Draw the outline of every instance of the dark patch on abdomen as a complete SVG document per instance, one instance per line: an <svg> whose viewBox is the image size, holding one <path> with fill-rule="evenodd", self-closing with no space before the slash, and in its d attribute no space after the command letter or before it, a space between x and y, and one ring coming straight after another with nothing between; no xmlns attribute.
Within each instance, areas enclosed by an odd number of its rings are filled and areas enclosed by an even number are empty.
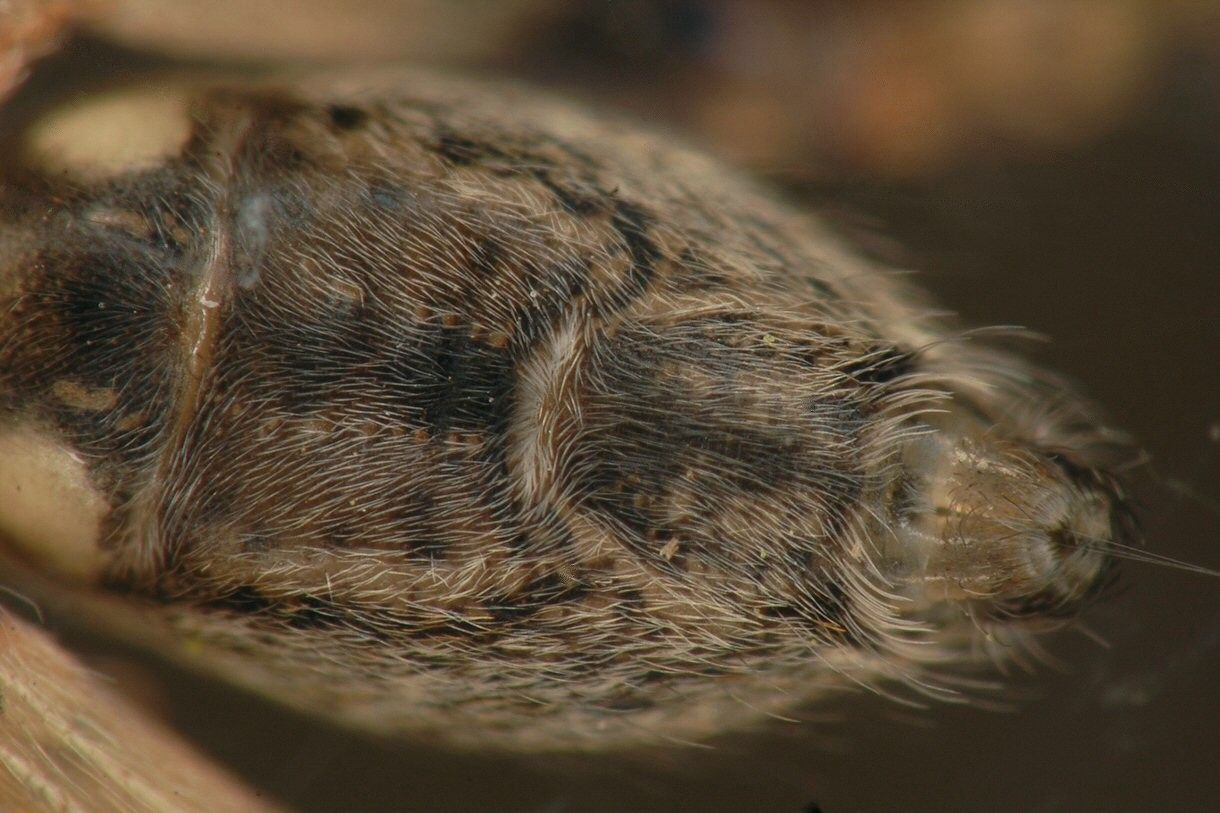
<svg viewBox="0 0 1220 813"><path fill-rule="evenodd" d="M418 407L423 423L439 433L455 430L485 430L500 433L506 428L516 382L512 360L503 351L472 339L461 327L449 328L429 325L418 338L407 342L387 367L387 391Z"/></svg>
<svg viewBox="0 0 1220 813"><path fill-rule="evenodd" d="M534 614L546 607L578 600L588 593L588 587L579 583L568 583L553 575L546 575L537 578L512 595L495 596L487 600L484 605L498 623L510 624L526 620Z"/></svg>
<svg viewBox="0 0 1220 813"><path fill-rule="evenodd" d="M866 358L858 363L842 368L844 372L860 383L878 385L888 384L901 377L912 373L916 367L916 357L914 353L895 347L879 347L874 351L868 353Z"/></svg>
<svg viewBox="0 0 1220 813"><path fill-rule="evenodd" d="M393 639L433 639L441 637L476 639L485 644L503 636L512 634L517 622L525 621L534 613L546 607L579 601L587 592L587 587L577 584L566 584L555 576L543 576L526 585L518 594L490 599L484 606L493 614L493 622L478 622L450 614L438 615L409 610L395 611L373 606L353 606L309 593L272 597L256 585L242 585L218 596L197 601L196 606L205 611L231 613L272 628L284 626L299 630L355 632L372 643L383 644Z"/></svg>
<svg viewBox="0 0 1220 813"><path fill-rule="evenodd" d="M373 641L383 643L389 640L387 630L392 624L377 623L377 614L366 611L354 611L335 602L312 594L295 595L286 597L270 597L256 585L242 585L222 595L199 602L196 606L206 611L230 613L272 626L284 625L299 630L345 630L359 633Z"/></svg>
<svg viewBox="0 0 1220 813"><path fill-rule="evenodd" d="M794 504L807 506L810 531L823 539L837 539L842 518L853 515L866 479L860 459L862 433L870 421L863 402L823 384L802 392L801 365L794 348L778 363L773 356L776 350L761 340L734 341L758 329L745 315L728 314L667 326L623 327L592 354L582 393L584 432L571 464L582 505L618 533L623 543L659 571L681 571L693 560L724 564L746 554L736 536L717 523L746 500L766 514ZM758 544L774 545L789 532L778 525L757 532L768 538ZM807 550L819 540L790 538L794 549ZM748 574L745 562L731 567ZM774 386L773 398L767 398L766 386Z"/></svg>
<svg viewBox="0 0 1220 813"><path fill-rule="evenodd" d="M437 153L449 163L459 166L466 166L485 162L492 159L504 159L508 157L502 149L489 142L473 138L442 129L437 134L433 147Z"/></svg>
<svg viewBox="0 0 1220 813"><path fill-rule="evenodd" d="M43 253L34 263L36 271L12 307L0 300L0 410L33 411L53 420L86 457L110 466L128 467L156 451L150 447L166 419L178 346L178 301L182 272L164 256L91 236L87 244L75 235L55 235L58 246ZM105 408L80 408L56 396L56 385L114 394L113 405Z"/></svg>
<svg viewBox="0 0 1220 813"><path fill-rule="evenodd" d="M357 107L349 105L335 104L327 108L327 113L333 126L340 131L354 130L362 126L368 121L369 116L368 112Z"/></svg>
<svg viewBox="0 0 1220 813"><path fill-rule="evenodd" d="M279 318L273 309L260 316L258 305L250 301L242 322L257 325L248 340L253 344L250 356L268 380L283 381L277 392L282 405L296 414L305 415L351 404L374 404L403 423L437 434L451 431L500 433L506 427L517 379L513 361L505 350L472 338L467 325L446 326L435 320L412 324L409 317L368 307L307 321Z"/></svg>
<svg viewBox="0 0 1220 813"><path fill-rule="evenodd" d="M611 220L611 224L621 240L630 260L630 269L618 289L609 294L607 306L602 308L599 315L603 318L624 310L647 291L657 271L657 264L663 254L649 234L652 217L640 207L632 203L620 200L616 205Z"/></svg>
<svg viewBox="0 0 1220 813"><path fill-rule="evenodd" d="M781 605L772 605L763 611L768 618L781 619L804 626L816 636L835 639L847 645L858 646L864 643L859 633L861 628L852 611L848 597L833 571L819 568L812 571L806 592L799 601Z"/></svg>

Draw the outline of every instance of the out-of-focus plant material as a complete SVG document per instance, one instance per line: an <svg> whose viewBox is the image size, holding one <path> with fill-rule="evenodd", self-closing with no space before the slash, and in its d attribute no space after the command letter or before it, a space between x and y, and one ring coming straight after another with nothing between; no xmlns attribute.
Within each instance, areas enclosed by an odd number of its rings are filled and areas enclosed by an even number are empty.
<svg viewBox="0 0 1220 813"><path fill-rule="evenodd" d="M25 79L28 63L54 49L68 23L89 9L100 10L100 0L0 0L0 100Z"/></svg>
<svg viewBox="0 0 1220 813"><path fill-rule="evenodd" d="M269 60L284 59L329 60L392 60L396 59L460 61L499 52L512 46L506 39L516 36L516 22L540 5L536 0L353 0L339 3L328 0L209 0L200 3L181 0L115 0L113 7L94 17L91 28L108 37L178 54L215 59Z"/></svg>
<svg viewBox="0 0 1220 813"><path fill-rule="evenodd" d="M934 0L926 2L793 3L782 0L572 0L464 0L362 0L341 4L312 0L218 0L204 4L165 0L114 0L91 23L97 32L140 46L212 58L401 59L512 73L631 110L651 119L664 118L694 133L734 160L774 173L814 177L833 167L881 177L917 177L992 154L1069 148L1120 126L1186 43L1220 41L1220 4L1170 0Z"/></svg>
<svg viewBox="0 0 1220 813"><path fill-rule="evenodd" d="M137 813L176 811L268 813L276 808L236 782L128 702L113 694L39 630L0 608L0 811L83 811Z"/></svg>

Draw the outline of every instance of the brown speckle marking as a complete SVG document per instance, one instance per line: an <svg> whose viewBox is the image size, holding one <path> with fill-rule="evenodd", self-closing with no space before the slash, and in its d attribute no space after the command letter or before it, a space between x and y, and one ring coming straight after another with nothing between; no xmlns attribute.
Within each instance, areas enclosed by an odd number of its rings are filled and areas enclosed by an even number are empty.
<svg viewBox="0 0 1220 813"><path fill-rule="evenodd" d="M137 411L126 415L116 422L115 427L119 432L128 432L145 425L149 418L148 413L141 411Z"/></svg>
<svg viewBox="0 0 1220 813"><path fill-rule="evenodd" d="M678 552L680 547L680 542L678 537L672 537L659 549L659 555L667 562L672 561Z"/></svg>
<svg viewBox="0 0 1220 813"><path fill-rule="evenodd" d="M364 299L365 295L364 290L360 285L352 281L344 279L338 279L333 282L334 293L339 298L350 302L357 306L364 304Z"/></svg>

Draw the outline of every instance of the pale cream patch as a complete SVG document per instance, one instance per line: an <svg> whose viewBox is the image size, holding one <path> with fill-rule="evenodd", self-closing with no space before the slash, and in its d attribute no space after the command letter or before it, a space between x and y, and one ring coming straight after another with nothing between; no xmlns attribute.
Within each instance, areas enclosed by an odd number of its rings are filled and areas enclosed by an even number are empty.
<svg viewBox="0 0 1220 813"><path fill-rule="evenodd" d="M61 379L54 382L51 389L54 396L62 403L76 410L96 412L112 410L118 401L118 393L114 388L98 387L88 387L78 382L68 379Z"/></svg>
<svg viewBox="0 0 1220 813"><path fill-rule="evenodd" d="M99 547L102 522L110 510L109 504L92 485L84 462L60 442L33 428L20 426L0 430L0 538L55 570L60 575L87 581L100 575L105 559Z"/></svg>
<svg viewBox="0 0 1220 813"><path fill-rule="evenodd" d="M188 98L183 89L167 86L155 86L138 90L118 91L93 97L85 101L67 105L50 113L32 128L27 137L26 149L34 162L50 170L66 172L85 180L103 180L123 173L153 167L179 154L191 134L192 122L188 112Z"/></svg>
<svg viewBox="0 0 1220 813"><path fill-rule="evenodd" d="M100 206L86 213L85 217L88 221L103 227L123 232L137 239L146 240L153 238L154 227L147 217L133 210Z"/></svg>

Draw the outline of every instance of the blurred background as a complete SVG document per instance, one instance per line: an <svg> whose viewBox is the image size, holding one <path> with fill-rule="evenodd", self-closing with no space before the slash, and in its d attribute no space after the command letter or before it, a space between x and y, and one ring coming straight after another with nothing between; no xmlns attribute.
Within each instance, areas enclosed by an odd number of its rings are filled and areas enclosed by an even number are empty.
<svg viewBox="0 0 1220 813"><path fill-rule="evenodd" d="M791 198L838 224L863 251L909 270L967 325L1018 324L1053 339L1027 349L1044 364L1072 376L1147 448L1152 461L1139 490L1149 549L1194 563L1220 567L1220 3L1206 0L967 0L932 2L641 0L350 0L211 0L26 0L39 6L43 28L8 29L35 47L73 18L84 29L41 65L3 114L16 118L54 95L74 93L151 68L207 62L398 60L519 78L676 133L772 180ZM668 811L1123 811L1212 809L1220 797L1220 590L1215 579L1129 562L1118 594L1089 612L1084 624L1106 645L1068 629L1047 643L1064 665L1012 676L1006 712L965 705L910 709L856 694L810 710L811 723L717 742L713 750L642 758L487 759L377 742L311 723L238 693L80 638L76 643L208 750L265 791L305 811Z"/></svg>

